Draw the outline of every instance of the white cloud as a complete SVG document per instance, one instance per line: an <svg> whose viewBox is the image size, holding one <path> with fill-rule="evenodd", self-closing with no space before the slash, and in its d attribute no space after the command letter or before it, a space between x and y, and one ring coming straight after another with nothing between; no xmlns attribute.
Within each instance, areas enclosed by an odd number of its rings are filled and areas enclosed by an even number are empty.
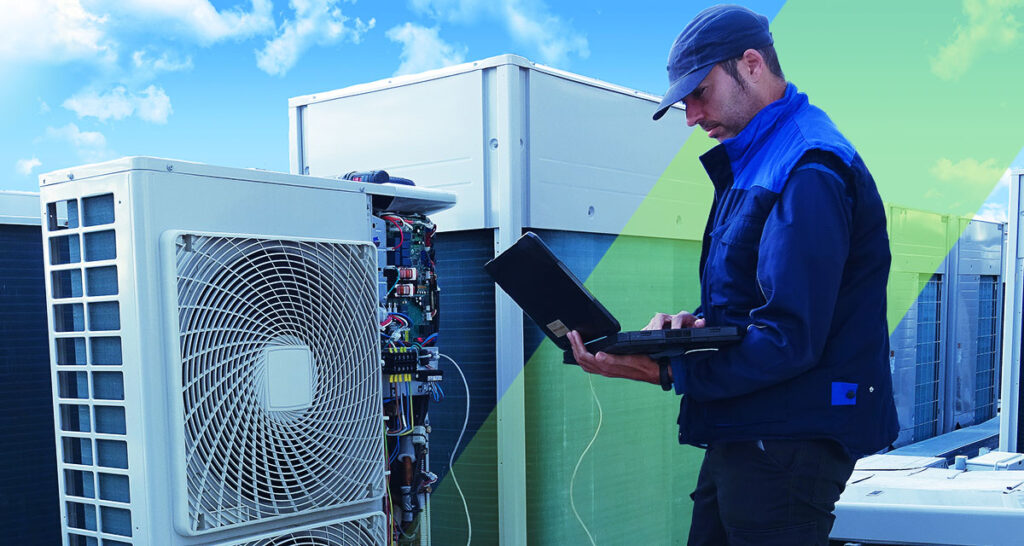
<svg viewBox="0 0 1024 546"><path fill-rule="evenodd" d="M50 112L50 108L48 104L40 98L37 98L37 99L39 103L39 109L40 113L45 114Z"/></svg>
<svg viewBox="0 0 1024 546"><path fill-rule="evenodd" d="M554 15L542 0L409 0L413 10L436 19L461 24L471 24L485 18L495 20L503 24L514 40L536 50L543 62L555 65L564 64L573 53L582 58L590 56L587 37L574 29L571 24Z"/></svg>
<svg viewBox="0 0 1024 546"><path fill-rule="evenodd" d="M209 0L95 0L102 3L111 14L123 25L131 25L159 23L172 25L172 30L192 38L204 45L210 45L217 42L230 39L244 39L272 32L274 28L273 7L271 0L250 0L248 10L239 6L229 9L217 10ZM166 34L168 29L162 28L162 33Z"/></svg>
<svg viewBox="0 0 1024 546"><path fill-rule="evenodd" d="M134 97L135 101L136 114L142 119L149 122L161 124L166 123L168 117L173 111L170 100L162 88L150 85L139 94Z"/></svg>
<svg viewBox="0 0 1024 546"><path fill-rule="evenodd" d="M133 113L135 108L124 87L118 86L108 93L99 94L94 91L87 91L81 92L65 100L61 106L76 113L79 118L86 117L95 117L101 121L112 119L118 120L128 117Z"/></svg>
<svg viewBox="0 0 1024 546"><path fill-rule="evenodd" d="M999 223L1003 223L1007 222L1007 205L1004 203L1000 204L992 203L984 203L974 217L976 219Z"/></svg>
<svg viewBox="0 0 1024 546"><path fill-rule="evenodd" d="M931 71L941 79L955 80L964 75L978 56L989 51L1007 50L1016 42L1020 35L1020 23L1011 10L1023 4L1022 0L963 0L963 10L967 18L967 24L957 26L950 41L939 49L937 56L931 59Z"/></svg>
<svg viewBox="0 0 1024 546"><path fill-rule="evenodd" d="M940 180L945 181L963 182L985 186L992 184L999 179L1004 170L997 165L995 160L991 158L981 162L973 158L969 158L956 162L946 158L940 158L932 168L931 173Z"/></svg>
<svg viewBox="0 0 1024 546"><path fill-rule="evenodd" d="M399 75L425 71L464 62L466 47L457 48L439 38L439 28L427 28L407 22L403 25L394 27L388 30L386 36L392 41L402 43L401 63L394 75Z"/></svg>
<svg viewBox="0 0 1024 546"><path fill-rule="evenodd" d="M81 159L92 162L107 159L112 155L107 149L106 139L102 133L89 131L81 131L74 122L58 128L50 127L46 129L45 137L51 140L65 142L73 146Z"/></svg>
<svg viewBox="0 0 1024 546"><path fill-rule="evenodd" d="M143 120L155 123L166 123L168 116L173 112L170 100L162 88L151 85L137 94L128 92L123 86L118 86L106 93L100 94L93 90L82 91L63 102L63 107L76 113L79 118L94 117L104 122L109 119L120 120L135 114Z"/></svg>
<svg viewBox="0 0 1024 546"><path fill-rule="evenodd" d="M263 49L256 52L258 68L271 75L283 75L294 66L300 56L314 44L325 46L346 40L358 44L366 32L375 26L375 18L365 23L359 18L353 20L343 15L341 9L336 6L338 0L291 0L290 4L295 13L294 19L285 20L276 36L267 41Z"/></svg>
<svg viewBox="0 0 1024 546"><path fill-rule="evenodd" d="M0 20L0 60L61 62L75 60L83 60L110 63L117 59L116 44L107 34L104 27L108 19L86 10L79 0L33 0L18 2L4 2L4 13Z"/></svg>
<svg viewBox="0 0 1024 546"><path fill-rule="evenodd" d="M21 159L16 162L15 169L21 174L26 175L30 175L33 170L41 165L41 161L35 157L28 159Z"/></svg>
<svg viewBox="0 0 1024 546"><path fill-rule="evenodd" d="M156 58L150 57L149 53L145 50L136 50L132 56L132 60L134 67L138 70L146 73L152 75L162 72L173 72L186 70L190 70L193 66L191 57L186 57L183 59L175 53L170 51L166 51Z"/></svg>
<svg viewBox="0 0 1024 546"><path fill-rule="evenodd" d="M113 65L117 60L119 43L114 37L142 33L158 38L171 38L207 45L230 39L240 40L275 32L272 0L252 0L232 8L217 10L209 0L32 0L4 2L4 13L0 20L0 60L63 62L67 61L90 60Z"/></svg>
<svg viewBox="0 0 1024 546"><path fill-rule="evenodd" d="M1011 169L1006 169L993 190L977 212L975 218L996 222L1006 222L1008 217L1009 193L1009 189L1011 177Z"/></svg>

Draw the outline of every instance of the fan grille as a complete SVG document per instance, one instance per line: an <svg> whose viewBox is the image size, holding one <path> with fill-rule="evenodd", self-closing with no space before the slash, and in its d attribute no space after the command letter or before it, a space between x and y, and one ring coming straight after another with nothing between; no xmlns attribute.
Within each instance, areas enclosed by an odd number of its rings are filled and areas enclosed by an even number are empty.
<svg viewBox="0 0 1024 546"><path fill-rule="evenodd" d="M379 512L365 517L316 528L289 533L246 543L239 546L373 546L386 544L386 523L385 516Z"/></svg>
<svg viewBox="0 0 1024 546"><path fill-rule="evenodd" d="M182 234L177 241L176 256L187 495L190 526L196 532L359 502L380 495L383 482L378 347L375 323L376 270L373 247L367 244L291 241ZM268 400L268 392L277 386L268 384L268 349L294 348L310 362L298 375L306 379L310 404L278 411Z"/></svg>

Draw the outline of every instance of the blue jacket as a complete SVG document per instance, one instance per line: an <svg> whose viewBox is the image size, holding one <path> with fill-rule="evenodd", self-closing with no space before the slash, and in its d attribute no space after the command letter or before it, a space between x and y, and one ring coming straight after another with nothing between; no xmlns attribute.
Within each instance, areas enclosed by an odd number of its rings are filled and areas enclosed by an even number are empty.
<svg viewBox="0 0 1024 546"><path fill-rule="evenodd" d="M671 362L676 391L683 395L679 418L679 442L700 445L722 441L777 438L833 438L854 455L868 454L888 446L896 437L899 428L892 394L885 292L891 260L882 201L865 164L823 111L809 104L806 96L789 83L783 98L763 108L736 137L726 140L700 158L716 190L705 232L700 265L701 313L710 326L736 326L747 331L742 343L715 351L693 351Z"/></svg>

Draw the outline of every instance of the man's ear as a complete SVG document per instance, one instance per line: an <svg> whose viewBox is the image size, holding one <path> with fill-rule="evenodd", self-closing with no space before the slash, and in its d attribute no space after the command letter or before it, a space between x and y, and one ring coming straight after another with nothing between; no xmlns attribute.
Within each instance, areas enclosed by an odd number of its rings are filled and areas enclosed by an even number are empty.
<svg viewBox="0 0 1024 546"><path fill-rule="evenodd" d="M765 62L761 53L754 49L746 49L739 61L739 72L750 81L756 83L761 80L766 72L766 67Z"/></svg>

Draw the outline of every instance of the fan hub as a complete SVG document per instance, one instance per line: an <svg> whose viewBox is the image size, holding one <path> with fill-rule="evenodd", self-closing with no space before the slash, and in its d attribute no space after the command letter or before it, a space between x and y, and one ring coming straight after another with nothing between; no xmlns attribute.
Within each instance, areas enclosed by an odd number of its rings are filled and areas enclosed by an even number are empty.
<svg viewBox="0 0 1024 546"><path fill-rule="evenodd" d="M310 348L304 345L296 346L269 346L263 349L263 362L266 374L264 406L267 411L274 412L303 410L311 406L313 401L313 360Z"/></svg>

